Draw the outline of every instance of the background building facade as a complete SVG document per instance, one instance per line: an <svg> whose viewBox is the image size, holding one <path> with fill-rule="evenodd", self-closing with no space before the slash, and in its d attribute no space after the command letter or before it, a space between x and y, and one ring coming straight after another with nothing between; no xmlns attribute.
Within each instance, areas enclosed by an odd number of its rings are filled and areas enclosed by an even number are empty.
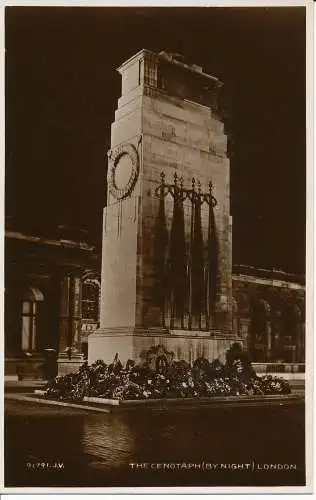
<svg viewBox="0 0 316 500"><path fill-rule="evenodd" d="M51 239L7 230L5 240L6 247L5 298L5 375L24 377L45 377L45 361L49 353L54 352L55 370L57 374L57 359L66 358L71 347L69 357L76 360L75 366L87 357L88 335L99 327L100 301L100 276L101 260L100 249L89 244L82 239L72 239L64 237ZM271 370L276 371L276 365L287 365L288 370L303 371L305 358L305 294L304 277L285 273L279 270L271 270L235 265L232 273L233 293L233 314L232 327L255 363L261 363L265 370L271 363Z"/></svg>

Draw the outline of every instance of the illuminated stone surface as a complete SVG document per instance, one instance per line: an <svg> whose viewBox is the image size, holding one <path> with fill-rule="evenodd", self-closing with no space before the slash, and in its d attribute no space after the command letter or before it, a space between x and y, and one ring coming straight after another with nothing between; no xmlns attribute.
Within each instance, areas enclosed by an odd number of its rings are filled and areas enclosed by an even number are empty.
<svg viewBox="0 0 316 500"><path fill-rule="evenodd" d="M235 337L232 331L232 320L231 233L232 225L229 196L230 170L227 155L227 138L224 132L224 126L216 111L216 95L221 84L217 79L205 74L195 66L190 67L167 55L159 55L143 50L121 66L119 70L122 77L122 94L119 100L111 135L111 150L109 154L109 182L115 188L109 189L107 206L104 211L102 261L101 313L99 330L89 336L89 363L99 358L111 361L117 351L122 361L131 358L137 358L141 350L150 348L154 344L163 344L175 352L176 357L190 360L202 355L212 359L223 353ZM212 182L217 203L214 213L218 243L218 269L215 310L209 328L204 321L201 329L196 323L190 327L176 324L171 327L167 316L165 323L161 318L161 310L155 298L155 291L158 280L154 258L159 199L155 194L160 182L162 170L165 175L165 182L172 184L175 172L186 187L191 186L192 177L200 181L202 192L208 192L208 185ZM170 236L173 213L173 199L168 195L165 200L165 212L167 231ZM201 224L205 250L207 245L208 217L208 207L205 203L201 209ZM187 199L184 203L184 219L186 246L190 239L190 206ZM137 160L130 154L121 155L125 148L137 151Z"/></svg>

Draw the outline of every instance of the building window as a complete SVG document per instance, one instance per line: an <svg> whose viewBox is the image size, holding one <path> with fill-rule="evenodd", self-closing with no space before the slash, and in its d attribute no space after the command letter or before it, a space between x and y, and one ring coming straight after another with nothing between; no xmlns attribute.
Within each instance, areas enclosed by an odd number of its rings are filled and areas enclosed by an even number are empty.
<svg viewBox="0 0 316 500"><path fill-rule="evenodd" d="M23 352L30 352L37 351L39 347L39 338L38 334L40 306L44 298L42 292L35 288L30 288L22 295L21 312L22 313L21 320L21 347Z"/></svg>
<svg viewBox="0 0 316 500"><path fill-rule="evenodd" d="M36 317L37 310L37 306L36 302L32 301L23 301L22 304L22 351L35 351L37 347Z"/></svg>
<svg viewBox="0 0 316 500"><path fill-rule="evenodd" d="M283 329L284 333L283 342L283 358L284 362L292 363L298 361L301 357L301 343L300 339L301 319L301 315L299 307L295 304L288 303L284 308L283 315Z"/></svg>
<svg viewBox="0 0 316 500"><path fill-rule="evenodd" d="M99 320L99 305L100 285L99 281L95 279L87 279L83 282L82 291L82 319L97 323Z"/></svg>
<svg viewBox="0 0 316 500"><path fill-rule="evenodd" d="M265 300L261 299L259 300L255 300L252 305L251 320L251 354L253 362L266 362L270 360L270 337L269 323L270 317L270 306Z"/></svg>

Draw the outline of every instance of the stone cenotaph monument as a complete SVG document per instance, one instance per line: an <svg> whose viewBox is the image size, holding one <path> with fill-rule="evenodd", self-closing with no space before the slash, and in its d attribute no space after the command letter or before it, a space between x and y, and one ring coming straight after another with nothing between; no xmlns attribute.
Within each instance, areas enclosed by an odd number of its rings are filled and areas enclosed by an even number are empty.
<svg viewBox="0 0 316 500"><path fill-rule="evenodd" d="M88 353L89 364L99 358L111 363L117 352L121 361L139 358L140 352L161 344L177 358L191 362L201 355L211 360L222 355L236 337L232 331L232 294L231 259L232 249L230 205L230 167L227 155L227 141L218 103L219 91L222 85L218 79L203 72L202 67L186 64L180 56L163 52L156 54L143 49L123 64L118 70L122 77L122 90L111 131L111 148L108 153L107 204L104 210L103 229L100 328L89 336Z"/></svg>

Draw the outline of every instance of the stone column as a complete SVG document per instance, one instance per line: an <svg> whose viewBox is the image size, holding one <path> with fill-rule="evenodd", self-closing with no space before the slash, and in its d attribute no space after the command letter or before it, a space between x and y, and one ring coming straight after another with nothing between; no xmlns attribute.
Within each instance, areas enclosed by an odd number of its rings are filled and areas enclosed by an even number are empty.
<svg viewBox="0 0 316 500"><path fill-rule="evenodd" d="M303 320L299 325L299 338L297 342L297 347L298 353L297 358L297 362L301 363L305 363L305 323Z"/></svg>
<svg viewBox="0 0 316 500"><path fill-rule="evenodd" d="M69 311L70 313L70 306L71 284L71 275L66 275L61 279L60 288L60 319L59 328L60 332L59 341L59 353L63 353L71 344L71 329Z"/></svg>
<svg viewBox="0 0 316 500"><path fill-rule="evenodd" d="M283 344L284 343L283 334L284 334L282 326L281 312L277 309L273 314L271 323L272 343L272 351L273 361L283 363Z"/></svg>
<svg viewBox="0 0 316 500"><path fill-rule="evenodd" d="M73 290L72 301L72 312L71 310L72 316L72 345L74 352L81 353L81 337L80 339L81 331L81 303L82 293L81 278L78 276L73 276L72 281Z"/></svg>
<svg viewBox="0 0 316 500"><path fill-rule="evenodd" d="M80 341L81 319L81 279L78 275L67 274L61 278L60 288L61 292L60 299L60 334L59 343L58 374L64 374L76 371L83 362L83 355L81 354Z"/></svg>
<svg viewBox="0 0 316 500"><path fill-rule="evenodd" d="M271 321L268 319L267 318L266 325L266 337L267 341L266 352L266 361L268 362L272 362L273 360L273 353L272 334L272 328Z"/></svg>

